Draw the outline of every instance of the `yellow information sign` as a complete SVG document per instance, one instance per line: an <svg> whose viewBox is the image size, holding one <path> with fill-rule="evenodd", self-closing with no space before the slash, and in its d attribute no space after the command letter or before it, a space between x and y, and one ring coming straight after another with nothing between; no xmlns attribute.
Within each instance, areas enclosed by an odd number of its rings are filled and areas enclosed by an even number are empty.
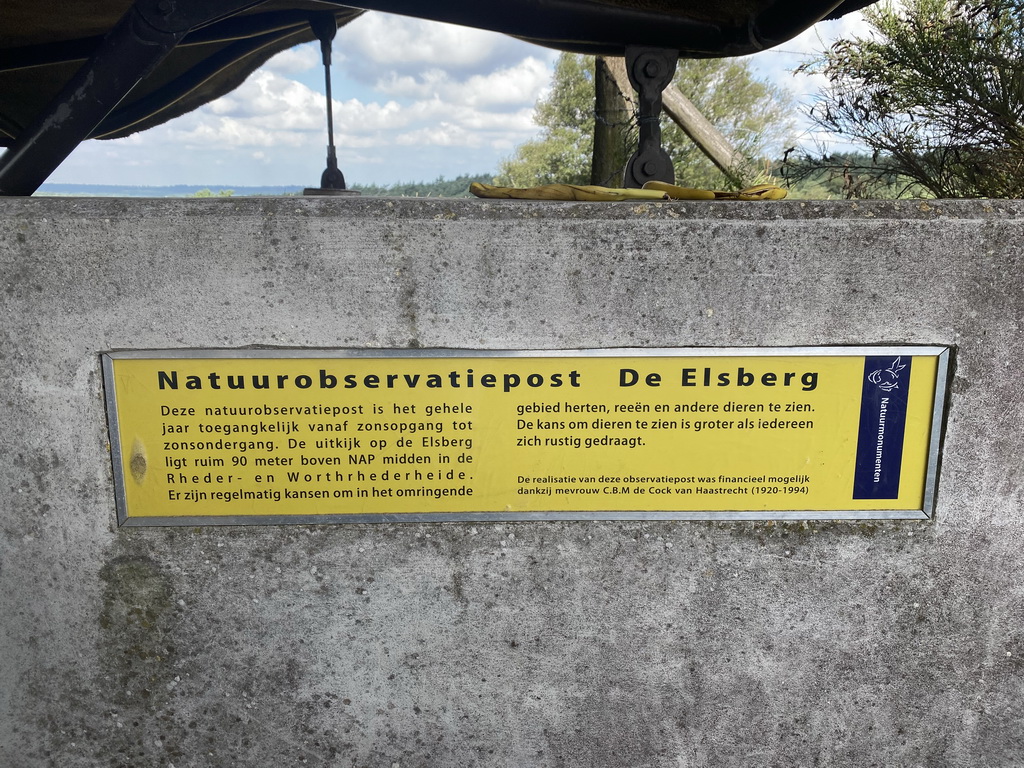
<svg viewBox="0 0 1024 768"><path fill-rule="evenodd" d="M932 512L949 351L946 347L860 347L852 348L589 350L585 351L311 350L199 350L105 353L103 357L120 523L139 525L434 520L927 518Z"/></svg>

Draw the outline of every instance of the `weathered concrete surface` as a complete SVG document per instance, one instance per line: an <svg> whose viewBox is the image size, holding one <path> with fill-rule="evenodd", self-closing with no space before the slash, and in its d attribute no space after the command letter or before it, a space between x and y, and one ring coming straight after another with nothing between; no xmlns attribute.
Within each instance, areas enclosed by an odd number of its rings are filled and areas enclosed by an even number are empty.
<svg viewBox="0 0 1024 768"><path fill-rule="evenodd" d="M605 205L312 199L159 201L0 200L0 766L742 766L1020 766L1024 752L1024 557L1021 346L1024 311L1024 203L732 204ZM116 529L97 352L111 349L263 345L510 348L641 346L859 344L883 341L957 345L957 364L935 522L880 524L547 523Z"/></svg>

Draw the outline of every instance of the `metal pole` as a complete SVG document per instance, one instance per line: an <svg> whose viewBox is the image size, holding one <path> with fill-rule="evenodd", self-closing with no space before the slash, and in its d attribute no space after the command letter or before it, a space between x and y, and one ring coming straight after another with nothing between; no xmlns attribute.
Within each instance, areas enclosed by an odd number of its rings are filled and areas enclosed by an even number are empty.
<svg viewBox="0 0 1024 768"><path fill-rule="evenodd" d="M339 169L334 141L333 108L331 73L332 42L337 33L337 20L332 12L315 14L310 17L310 25L320 42L325 78L326 106L328 138L326 170L321 174L320 189L346 190L345 176Z"/></svg>

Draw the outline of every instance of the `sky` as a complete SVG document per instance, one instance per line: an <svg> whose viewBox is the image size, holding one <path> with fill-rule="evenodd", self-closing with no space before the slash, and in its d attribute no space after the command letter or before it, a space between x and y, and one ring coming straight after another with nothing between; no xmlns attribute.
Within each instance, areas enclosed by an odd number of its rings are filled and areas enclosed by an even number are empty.
<svg viewBox="0 0 1024 768"><path fill-rule="evenodd" d="M340 29L333 46L332 89L339 164L348 185L414 182L496 172L501 161L514 153L516 146L540 134L532 119L534 103L547 92L557 52L494 33L380 13L367 13ZM326 161L326 125L323 69L317 42L281 52L228 95L161 126L117 141L86 141L49 177L49 182L156 186L175 184L218 186L317 186ZM809 104L818 88L817 78L792 74L797 65L841 36L866 34L866 24L858 13L836 21L822 23L775 49L747 57L759 76L791 91L799 103ZM798 121L801 141L813 142L805 121Z"/></svg>

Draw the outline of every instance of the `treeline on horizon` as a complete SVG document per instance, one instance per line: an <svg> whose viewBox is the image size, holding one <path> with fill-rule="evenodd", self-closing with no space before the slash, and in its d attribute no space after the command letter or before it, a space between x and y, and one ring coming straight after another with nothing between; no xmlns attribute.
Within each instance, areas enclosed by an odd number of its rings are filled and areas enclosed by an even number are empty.
<svg viewBox="0 0 1024 768"><path fill-rule="evenodd" d="M52 183L44 183L39 190L37 196L143 197L182 198L277 196L302 196L304 186L169 185L155 186ZM400 182L388 185L363 184L353 183L350 188L368 196L403 197L468 197L470 183L477 181L487 183L493 182L494 174L463 175L450 179L439 177L431 182Z"/></svg>
<svg viewBox="0 0 1024 768"><path fill-rule="evenodd" d="M399 183L382 186L376 185L352 184L352 188L368 196L429 197L440 197L453 198L470 196L469 189L471 183L476 182L491 184L496 174L492 174L462 175L449 180L439 176L434 182Z"/></svg>
<svg viewBox="0 0 1024 768"><path fill-rule="evenodd" d="M859 182L866 169L876 166L879 161L866 154L835 154L827 158L815 158L812 163L804 161L787 161L774 164L772 175L774 183L790 187L790 196L795 199L894 198L907 186L896 177L885 184L874 183L868 188ZM73 184L47 183L43 185L37 195L48 196L139 197L180 198L282 196L302 196L303 186L267 186L261 187L181 185L151 186ZM472 182L493 183L495 174L466 174L450 179L440 177L430 182L402 182L386 185L352 183L351 188L367 196L384 197L414 197L457 198L470 196L469 187ZM685 185L685 179L678 179L677 183Z"/></svg>

